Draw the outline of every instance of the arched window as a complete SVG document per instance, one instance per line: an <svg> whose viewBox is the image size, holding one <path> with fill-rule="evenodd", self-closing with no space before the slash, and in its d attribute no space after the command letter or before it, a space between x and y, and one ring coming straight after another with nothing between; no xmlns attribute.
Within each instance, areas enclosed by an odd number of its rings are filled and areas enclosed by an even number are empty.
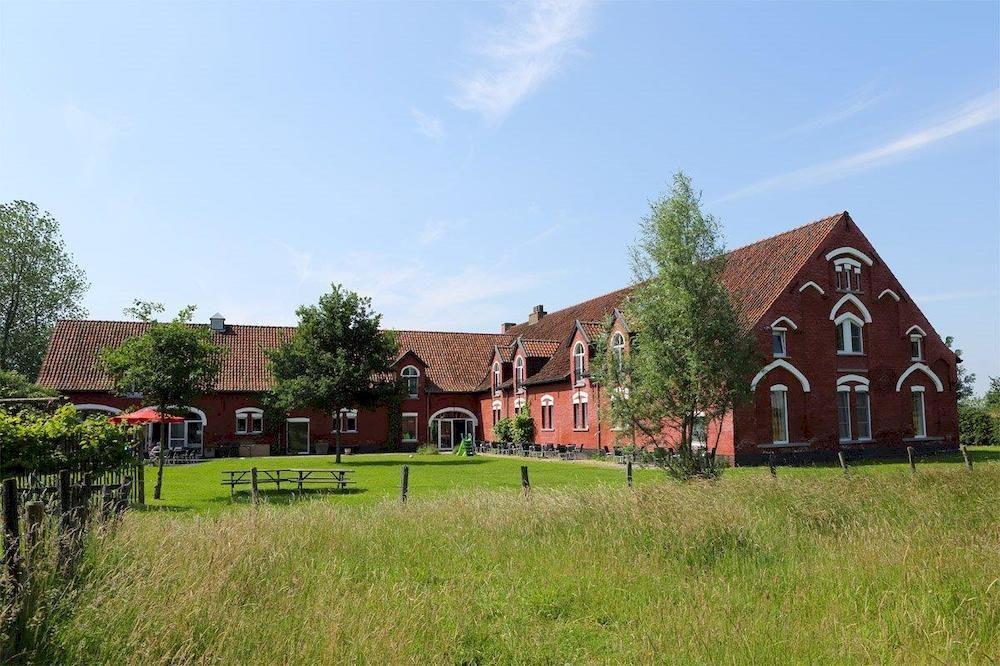
<svg viewBox="0 0 1000 666"><path fill-rule="evenodd" d="M862 328L864 322L852 313L844 313L835 319L836 333L837 353L843 355L860 355L864 353Z"/></svg>
<svg viewBox="0 0 1000 666"><path fill-rule="evenodd" d="M501 365L499 362L495 362L493 366L493 385L494 391L499 391L502 381Z"/></svg>
<svg viewBox="0 0 1000 666"><path fill-rule="evenodd" d="M522 356L518 356L515 361L515 384L518 389L522 386L525 378L524 357Z"/></svg>
<svg viewBox="0 0 1000 666"><path fill-rule="evenodd" d="M502 403L499 399L492 402L492 415L494 424L498 422L501 418L502 408Z"/></svg>
<svg viewBox="0 0 1000 666"><path fill-rule="evenodd" d="M838 377L837 384L838 429L840 442L855 440L872 440L872 427L871 408L868 390L869 386L869 379L860 375L850 374Z"/></svg>
<svg viewBox="0 0 1000 666"><path fill-rule="evenodd" d="M519 411L525 407L526 401L524 397L517 397L514 402L514 407L515 411Z"/></svg>
<svg viewBox="0 0 1000 666"><path fill-rule="evenodd" d="M263 410L256 408L243 408L235 410L236 424L236 435L259 434L263 432Z"/></svg>
<svg viewBox="0 0 1000 666"><path fill-rule="evenodd" d="M574 348L573 354L574 368L574 374L576 382L581 382L585 376L585 366L586 353L584 344L581 342L577 342Z"/></svg>
<svg viewBox="0 0 1000 666"><path fill-rule="evenodd" d="M409 398L413 399L418 397L419 391L419 370L414 366L410 365L403 368L401 372L401 375L405 381Z"/></svg>
<svg viewBox="0 0 1000 666"><path fill-rule="evenodd" d="M554 398L550 395L545 395L540 399L541 411L541 429L543 430L550 431L554 429L553 422Z"/></svg>
<svg viewBox="0 0 1000 666"><path fill-rule="evenodd" d="M835 260L834 262L836 277L836 290L846 292L856 292L861 291L861 263L854 259L844 257Z"/></svg>
<svg viewBox="0 0 1000 666"><path fill-rule="evenodd" d="M573 394L573 408L574 430L587 430L589 426L588 419L588 394L585 392L577 392Z"/></svg>
<svg viewBox="0 0 1000 666"><path fill-rule="evenodd" d="M615 332L612 337L611 342L611 349L616 362L618 371L621 372L623 365L623 358L625 347L625 343L624 336L619 332Z"/></svg>
<svg viewBox="0 0 1000 666"><path fill-rule="evenodd" d="M907 332L909 334L911 355L911 361L918 361L923 360L923 340L926 335L922 328L916 325L910 327Z"/></svg>

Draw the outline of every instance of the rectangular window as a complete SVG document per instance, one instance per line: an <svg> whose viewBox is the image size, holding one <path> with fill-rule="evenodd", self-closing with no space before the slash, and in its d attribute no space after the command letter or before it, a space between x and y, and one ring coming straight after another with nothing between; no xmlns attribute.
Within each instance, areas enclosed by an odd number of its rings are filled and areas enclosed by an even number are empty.
<svg viewBox="0 0 1000 666"><path fill-rule="evenodd" d="M836 337L837 351L842 352L846 351L845 343L845 339L844 332L842 323L836 326Z"/></svg>
<svg viewBox="0 0 1000 666"><path fill-rule="evenodd" d="M772 442L775 443L785 443L789 442L788 433L787 404L786 396L786 392L782 390L771 391Z"/></svg>
<svg viewBox="0 0 1000 666"><path fill-rule="evenodd" d="M244 414L240 414L236 416L236 434L247 434L248 430L248 415Z"/></svg>
<svg viewBox="0 0 1000 666"><path fill-rule="evenodd" d="M924 405L924 399L923 392L912 392L912 415L914 436L920 438L926 437L926 425Z"/></svg>
<svg viewBox="0 0 1000 666"><path fill-rule="evenodd" d="M541 407L542 430L553 430L553 404L546 404Z"/></svg>
<svg viewBox="0 0 1000 666"><path fill-rule="evenodd" d="M921 336L911 336L910 342L911 346L911 360L918 360L922 359L922 351Z"/></svg>
<svg viewBox="0 0 1000 666"><path fill-rule="evenodd" d="M576 402L573 407L574 421L574 429L579 430L584 430L588 428L587 402Z"/></svg>
<svg viewBox="0 0 1000 666"><path fill-rule="evenodd" d="M349 411L341 411L339 420L340 432L345 433L352 433L357 432L357 410L351 410ZM337 424L335 420L333 432L337 432Z"/></svg>
<svg viewBox="0 0 1000 666"><path fill-rule="evenodd" d="M251 417L251 433L258 434L263 432L263 416L259 414L252 414Z"/></svg>
<svg viewBox="0 0 1000 666"><path fill-rule="evenodd" d="M862 331L860 326L853 322L849 322L850 329L851 351L855 353L863 353L862 335Z"/></svg>
<svg viewBox="0 0 1000 666"><path fill-rule="evenodd" d="M838 407L838 416L839 438L842 441L847 441L851 439L850 391L838 391L837 395Z"/></svg>
<svg viewBox="0 0 1000 666"><path fill-rule="evenodd" d="M786 332L783 330L772 330L772 350L774 356L786 356Z"/></svg>
<svg viewBox="0 0 1000 666"><path fill-rule="evenodd" d="M837 349L838 353L847 354L863 354L863 339L862 329L860 325L849 319L847 319L836 325L836 335Z"/></svg>
<svg viewBox="0 0 1000 666"><path fill-rule="evenodd" d="M417 431L417 413L403 413L401 418L402 442L416 442L418 438Z"/></svg>
<svg viewBox="0 0 1000 666"><path fill-rule="evenodd" d="M704 448L707 446L707 423L704 415L700 415L695 417L692 429L692 446Z"/></svg>
<svg viewBox="0 0 1000 666"><path fill-rule="evenodd" d="M493 415L493 423L494 423L498 422L501 418L501 412L500 408L499 408L494 407L492 411Z"/></svg>
<svg viewBox="0 0 1000 666"><path fill-rule="evenodd" d="M863 440L869 440L872 436L869 395L867 391L857 391L855 395L856 418L857 424L857 438Z"/></svg>

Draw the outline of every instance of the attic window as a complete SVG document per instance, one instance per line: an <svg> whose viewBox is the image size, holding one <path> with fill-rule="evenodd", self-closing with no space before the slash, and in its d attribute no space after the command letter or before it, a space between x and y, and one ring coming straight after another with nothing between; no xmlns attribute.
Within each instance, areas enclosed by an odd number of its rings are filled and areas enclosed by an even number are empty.
<svg viewBox="0 0 1000 666"><path fill-rule="evenodd" d="M786 334L786 330L782 328L772 329L772 350L774 357L782 357L787 356Z"/></svg>
<svg viewBox="0 0 1000 666"><path fill-rule="evenodd" d="M501 365L498 361L493 366L492 373L493 371L493 385L494 391L499 391L502 382Z"/></svg>
<svg viewBox="0 0 1000 666"><path fill-rule="evenodd" d="M585 363L586 353L584 344L581 342L577 342L574 348L573 356L574 364L574 373L576 383L582 382L585 376Z"/></svg>
<svg viewBox="0 0 1000 666"><path fill-rule="evenodd" d="M407 392L410 399L414 399L418 397L419 393L419 370L414 366L410 365L403 368L400 374L406 383Z"/></svg>
<svg viewBox="0 0 1000 666"><path fill-rule="evenodd" d="M623 366L623 358L625 346L624 336L619 332L615 332L612 337L611 342L611 346L612 352L616 361L617 370L621 373Z"/></svg>
<svg viewBox="0 0 1000 666"><path fill-rule="evenodd" d="M857 292L861 291L861 263L856 260L848 258L841 258L834 261L836 277L836 290L846 292Z"/></svg>
<svg viewBox="0 0 1000 666"><path fill-rule="evenodd" d="M922 343L922 336L918 334L912 334L910 338L911 360L922 360L923 356Z"/></svg>
<svg viewBox="0 0 1000 666"><path fill-rule="evenodd" d="M518 356L515 361L515 382L516 388L520 388L523 384L525 378L524 371L524 356Z"/></svg>

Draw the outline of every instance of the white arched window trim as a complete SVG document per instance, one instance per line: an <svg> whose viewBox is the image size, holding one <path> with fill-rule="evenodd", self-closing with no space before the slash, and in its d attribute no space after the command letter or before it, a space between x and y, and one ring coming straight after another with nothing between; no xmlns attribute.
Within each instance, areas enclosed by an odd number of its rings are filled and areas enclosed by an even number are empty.
<svg viewBox="0 0 1000 666"><path fill-rule="evenodd" d="M838 378L837 383L838 387L852 382L856 382L865 386L868 386L870 382L868 378L855 374L848 374Z"/></svg>
<svg viewBox="0 0 1000 666"><path fill-rule="evenodd" d="M839 258L834 261L834 265L838 267L847 265L852 267L859 271L861 267L861 263L856 260L848 258Z"/></svg>
<svg viewBox="0 0 1000 666"><path fill-rule="evenodd" d="M525 380L525 361L523 356L517 356L514 365L514 379L515 386L519 391Z"/></svg>
<svg viewBox="0 0 1000 666"><path fill-rule="evenodd" d="M863 328L865 322L855 314L850 312L845 312L838 316L833 322L837 325L841 325L844 321L848 320L852 321Z"/></svg>
<svg viewBox="0 0 1000 666"><path fill-rule="evenodd" d="M493 382L494 390L498 391L502 382L501 365L498 361L493 364Z"/></svg>
<svg viewBox="0 0 1000 666"><path fill-rule="evenodd" d="M419 379L420 373L419 369L412 365L406 365L400 372L400 376L406 381L407 385L408 394L411 399L419 396Z"/></svg>
<svg viewBox="0 0 1000 666"><path fill-rule="evenodd" d="M931 380L938 392L944 392L943 384L938 376L924 363L914 363L901 374L897 382L896 391L900 392L904 383L908 376L917 371L925 373Z"/></svg>
<svg viewBox="0 0 1000 666"><path fill-rule="evenodd" d="M852 247L840 247L829 252L825 255L826 261L842 255L847 255L855 257L869 266L873 266L873 260L866 254Z"/></svg>
<svg viewBox="0 0 1000 666"><path fill-rule="evenodd" d="M502 402L499 400L494 400L491 406L493 410L502 410Z"/></svg>
<svg viewBox="0 0 1000 666"><path fill-rule="evenodd" d="M917 325L913 325L906 331L906 335L918 334L924 337L927 336L926 332L920 327Z"/></svg>
<svg viewBox="0 0 1000 666"><path fill-rule="evenodd" d="M121 410L114 407L101 404L83 403L85 404L75 404L74 406L77 411L98 411L107 413L113 415L121 414Z"/></svg>
<svg viewBox="0 0 1000 666"><path fill-rule="evenodd" d="M896 302L900 302L901 300L900 296L896 292L891 289L885 289L879 294L878 299L881 299L882 297L887 295L893 298Z"/></svg>
<svg viewBox="0 0 1000 666"><path fill-rule="evenodd" d="M185 410L190 412L198 416L201 421L202 425L207 425L207 418L206 414L202 410L192 407L187 406L183 407L179 407L176 405L171 405L167 407L167 410ZM187 420L193 420L192 418Z"/></svg>
<svg viewBox="0 0 1000 666"><path fill-rule="evenodd" d="M870 313L866 306L853 294L846 294L840 298L830 311L829 320L836 320L837 313L843 305L849 302L853 303L861 312L864 318L864 323L870 323L873 321Z"/></svg>
<svg viewBox="0 0 1000 666"><path fill-rule="evenodd" d="M236 422L236 434L259 434L263 432L263 410L252 407L243 407L235 410ZM260 428L254 428L254 417L258 417ZM241 416L244 421L242 429L240 425Z"/></svg>
<svg viewBox="0 0 1000 666"><path fill-rule="evenodd" d="M428 418L428 422L432 421L441 414L447 412L458 412L467 415L472 420L474 425L478 427L478 418L470 411L466 409L458 407L447 407L438 410Z"/></svg>
<svg viewBox="0 0 1000 666"><path fill-rule="evenodd" d="M521 409L525 406L526 402L525 397L519 397L514 400L513 406L515 410Z"/></svg>
<svg viewBox="0 0 1000 666"><path fill-rule="evenodd" d="M572 397L573 404L587 403L589 399L587 392L579 391L574 393Z"/></svg>
<svg viewBox="0 0 1000 666"><path fill-rule="evenodd" d="M781 327L783 323L789 327L793 330L797 330L797 326L790 318L785 316L781 316L773 322L771 323L770 328L774 329Z"/></svg>
<svg viewBox="0 0 1000 666"><path fill-rule="evenodd" d="M762 368L755 376L751 383L751 389L755 390L757 385L763 377L776 368L783 368L789 372L799 380L804 392L810 392L811 388L808 380L797 368L788 361L784 359L777 359Z"/></svg>
<svg viewBox="0 0 1000 666"><path fill-rule="evenodd" d="M825 291L814 281L808 281L800 287L798 291L801 292L810 287L816 290L820 295L825 295Z"/></svg>
<svg viewBox="0 0 1000 666"><path fill-rule="evenodd" d="M550 395L547 394L541 397L540 402L541 406L550 406L554 404L554 398Z"/></svg>

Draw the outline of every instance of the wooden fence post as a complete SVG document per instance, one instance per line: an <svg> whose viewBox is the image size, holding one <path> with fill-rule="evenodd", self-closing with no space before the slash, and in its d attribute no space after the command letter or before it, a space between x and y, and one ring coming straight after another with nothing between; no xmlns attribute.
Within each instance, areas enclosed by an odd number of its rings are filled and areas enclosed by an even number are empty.
<svg viewBox="0 0 1000 666"><path fill-rule="evenodd" d="M525 495L528 495L530 492L530 483L529 479L528 466L522 465L520 469L521 473L521 481L523 490Z"/></svg>
<svg viewBox="0 0 1000 666"><path fill-rule="evenodd" d="M20 576L20 536L17 487L15 478L4 479L2 489L4 542L3 561L15 586L19 586Z"/></svg>
<svg viewBox="0 0 1000 666"><path fill-rule="evenodd" d="M112 514L113 505L112 496L112 489L107 485L102 485L101 490L101 497L100 514L103 520L109 518Z"/></svg>
<svg viewBox="0 0 1000 666"><path fill-rule="evenodd" d="M257 505L259 501L258 486L257 479L258 471L256 467L251 468L251 486L252 504Z"/></svg>
<svg viewBox="0 0 1000 666"><path fill-rule="evenodd" d="M408 465L403 465L401 469L400 490L400 494L401 502L405 504L407 500L408 492L408 483L409 469Z"/></svg>
<svg viewBox="0 0 1000 666"><path fill-rule="evenodd" d="M45 511L44 503L40 501L37 500L26 503L25 507L26 539L27 537L26 548L28 559L34 559L36 549L42 538L42 534Z"/></svg>
<svg viewBox="0 0 1000 666"><path fill-rule="evenodd" d="M66 470L60 470L59 475L60 530L59 539L59 560L63 563L67 562L69 558L71 536L73 528L73 513L72 490L70 483L70 472Z"/></svg>
<svg viewBox="0 0 1000 666"><path fill-rule="evenodd" d="M771 476L776 478L777 474L775 455L772 451L769 455L769 464L770 472Z"/></svg>
<svg viewBox="0 0 1000 666"><path fill-rule="evenodd" d="M907 446L907 453L909 465L912 473L916 473L915 456L914 448L911 446Z"/></svg>
<svg viewBox="0 0 1000 666"><path fill-rule="evenodd" d="M963 456L966 468L970 471L972 471L973 466L970 458L968 454L966 445L962 444L960 447L961 452Z"/></svg>
<svg viewBox="0 0 1000 666"><path fill-rule="evenodd" d="M119 514L124 513L129 504L132 484L131 479L125 478L122 483L119 492L114 508L114 513Z"/></svg>
<svg viewBox="0 0 1000 666"><path fill-rule="evenodd" d="M848 468L843 452L839 450L838 455L839 462L842 468L845 476L849 475L848 474Z"/></svg>
<svg viewBox="0 0 1000 666"><path fill-rule="evenodd" d="M632 462L630 459L626 464L626 477L627 487L632 488L633 484L633 467Z"/></svg>
<svg viewBox="0 0 1000 666"><path fill-rule="evenodd" d="M145 486L144 482L145 470L145 465L141 461L136 464L137 495L138 505L145 505Z"/></svg>

